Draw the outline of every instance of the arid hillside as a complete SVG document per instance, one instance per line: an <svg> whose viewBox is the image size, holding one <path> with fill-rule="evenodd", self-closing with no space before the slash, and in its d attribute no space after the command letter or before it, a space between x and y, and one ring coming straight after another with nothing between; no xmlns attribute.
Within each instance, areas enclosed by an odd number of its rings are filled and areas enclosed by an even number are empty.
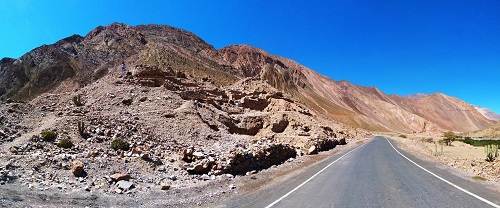
<svg viewBox="0 0 500 208"><path fill-rule="evenodd" d="M415 98L411 97L389 96L374 87L366 87L355 85L347 81L334 81L307 68L292 60L270 54L260 49L245 45L232 45L218 50L190 32L168 26L152 25L129 26L123 24L115 23L104 27L100 26L90 32L84 37L74 35L50 45L45 45L31 51L18 59L3 58L0 63L0 99L30 100L44 92L66 92L76 90L98 80L110 72L119 71L120 62L124 62L130 71L134 72L144 66L154 67L161 71L174 70L196 80L207 81L219 86L228 86L248 77L262 80L277 89L286 93L312 110L321 115L352 127L376 131L417 132L450 130L462 132L482 129L492 124L492 120L487 118L472 106L460 100L439 93Z"/></svg>
<svg viewBox="0 0 500 208"><path fill-rule="evenodd" d="M500 114L496 114L496 113L487 108L476 106L474 106L475 109L482 114L488 119L494 121L500 121Z"/></svg>
<svg viewBox="0 0 500 208"><path fill-rule="evenodd" d="M485 129L469 132L463 134L463 136L477 138L500 138L500 122L498 122L494 124Z"/></svg>
<svg viewBox="0 0 500 208"><path fill-rule="evenodd" d="M439 93L411 97L389 96L374 87L366 87L355 85L347 81L335 81L301 65L292 60L277 56L271 55L260 49L245 45L234 45L220 49L215 57L221 64L238 70L241 74L265 80L271 85L292 95L310 108L315 110L320 114L350 126L375 131L417 132L450 130L462 132L486 128L492 123L470 105L458 99Z"/></svg>

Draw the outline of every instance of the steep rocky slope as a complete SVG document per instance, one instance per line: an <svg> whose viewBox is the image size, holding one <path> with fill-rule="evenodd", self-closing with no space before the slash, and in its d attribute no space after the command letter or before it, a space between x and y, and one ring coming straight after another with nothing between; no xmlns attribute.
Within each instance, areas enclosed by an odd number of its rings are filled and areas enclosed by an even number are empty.
<svg viewBox="0 0 500 208"><path fill-rule="evenodd" d="M162 71L153 66L141 66L136 68L135 75L118 76L111 73L88 85L71 92L45 93L26 103L7 103L0 105L0 185L10 184L31 192L50 191L55 195L68 192L78 195L89 192L100 195L97 199L123 194L134 198L151 192L158 196L188 192L193 188L201 188L218 182L216 194L220 195L233 188L229 184L236 177L255 174L261 171L305 155L315 154L355 140L353 132L312 112L292 98L261 80L246 78L225 87L219 86L208 80L204 81L189 77L175 69ZM113 149L111 144L119 138L129 144L123 149ZM57 133L56 139L48 140L42 135L45 130ZM74 146L64 147L60 142L65 139L70 140ZM187 202L174 197L172 204L183 204ZM75 172L74 163L82 165L80 173ZM146 203L140 200L132 205Z"/></svg>
<svg viewBox="0 0 500 208"><path fill-rule="evenodd" d="M415 98L410 97L388 96L376 88L358 86L346 81L334 81L311 70L289 59L269 54L262 50L246 45L234 45L217 50L192 33L168 26L150 25L142 25L133 27L122 24L115 23L104 27L98 27L84 37L74 35L51 45L47 45L37 48L18 59L1 59L0 64L0 99L29 100L44 92L61 92L78 89L97 80L111 71L117 71L122 60L132 72L142 66L153 66L161 70L169 70L174 69L185 74L193 79L209 81L216 85L228 86L245 77L251 77L263 80L275 88L288 94L319 114L353 127L377 131L413 132L451 130L458 131L470 131L484 128L493 123L471 106L457 99L440 94L426 96L422 95Z"/></svg>
<svg viewBox="0 0 500 208"><path fill-rule="evenodd" d="M492 122L486 118L471 105L457 98L445 95L441 93L433 93L435 94L426 95L416 99L398 99L395 97L399 105L403 108L417 115L421 115L425 119L432 122L436 125L443 129L462 132L472 131L485 128L492 124Z"/></svg>
<svg viewBox="0 0 500 208"><path fill-rule="evenodd" d="M217 77L216 83L228 85L234 83L237 79L231 72L209 60L203 55L215 52L215 49L190 32L167 26L148 25L133 27L122 24L115 23L104 27L100 26L90 32L84 37L74 35L52 44L39 47L29 52L18 59L3 58L0 62L0 98L4 99L9 98L16 100L29 100L45 92L56 90L64 91L77 89L97 80L111 71L118 70L120 62L124 61L131 70L135 65L148 64L162 68L173 67L181 71L193 71L198 77L209 76Z"/></svg>
<svg viewBox="0 0 500 208"><path fill-rule="evenodd" d="M256 77L265 80L275 87L285 91L321 114L350 126L376 131L389 131L414 132L452 130L460 132L481 129L486 127L492 123L470 105L458 99L438 93L431 95L420 95L413 97L388 96L374 87L357 86L347 81L334 81L311 70L299 64L292 60L269 54L262 50L245 45L234 45L220 49L216 57L222 65L227 65L238 70L246 76Z"/></svg>

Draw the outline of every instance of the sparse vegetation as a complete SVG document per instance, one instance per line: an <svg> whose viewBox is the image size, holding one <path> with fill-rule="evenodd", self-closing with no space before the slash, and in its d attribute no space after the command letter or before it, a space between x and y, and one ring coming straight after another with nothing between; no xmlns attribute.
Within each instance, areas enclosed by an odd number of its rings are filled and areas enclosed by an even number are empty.
<svg viewBox="0 0 500 208"><path fill-rule="evenodd" d="M128 151L130 147L129 148L129 143L122 139L114 139L111 143L110 145L112 149L116 150L120 149L121 150Z"/></svg>
<svg viewBox="0 0 500 208"><path fill-rule="evenodd" d="M477 180L483 181L487 181L489 179L479 176L473 176L472 179Z"/></svg>
<svg viewBox="0 0 500 208"><path fill-rule="evenodd" d="M68 149L72 147L73 145L72 141L68 138L63 138L65 139L61 139L58 144L59 147Z"/></svg>
<svg viewBox="0 0 500 208"><path fill-rule="evenodd" d="M43 140L43 141L50 142L54 142L57 137L57 133L53 131L49 130L44 130L41 132L41 136Z"/></svg>
<svg viewBox="0 0 500 208"><path fill-rule="evenodd" d="M498 150L498 145L486 145L485 148L486 157L486 161L491 162L493 162L498 156L499 155Z"/></svg>
<svg viewBox="0 0 500 208"><path fill-rule="evenodd" d="M73 98L73 102L75 105L76 106L83 106L83 103L81 101L81 95L77 94L79 95L74 96Z"/></svg>
<svg viewBox="0 0 500 208"><path fill-rule="evenodd" d="M443 133L444 140L447 146L451 146L451 144L457 137L455 133L451 131L450 131Z"/></svg>
<svg viewBox="0 0 500 208"><path fill-rule="evenodd" d="M85 133L85 122L81 121L78 121L77 125L78 127L78 132L80 135L81 136L86 139L87 138L90 136L86 131Z"/></svg>
<svg viewBox="0 0 500 208"><path fill-rule="evenodd" d="M407 138L407 135L403 134L402 134L398 136L402 138Z"/></svg>
<svg viewBox="0 0 500 208"><path fill-rule="evenodd" d="M435 143L433 139L434 138L424 138L421 140L424 144L424 142L429 143Z"/></svg>

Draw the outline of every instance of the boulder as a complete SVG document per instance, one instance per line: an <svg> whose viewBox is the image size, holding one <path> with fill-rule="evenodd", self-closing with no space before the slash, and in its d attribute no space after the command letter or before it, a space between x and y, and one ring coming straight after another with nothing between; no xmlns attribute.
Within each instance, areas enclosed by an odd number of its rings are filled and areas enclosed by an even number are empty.
<svg viewBox="0 0 500 208"><path fill-rule="evenodd" d="M71 162L71 170L74 175L78 177L78 176L82 176L84 173L84 166L83 162L82 162L78 160Z"/></svg>
<svg viewBox="0 0 500 208"><path fill-rule="evenodd" d="M160 185L160 189L163 190L167 190L171 188L171 185L167 182L161 182Z"/></svg>
<svg viewBox="0 0 500 208"><path fill-rule="evenodd" d="M182 150L180 154L180 159L186 162L192 162L193 158L193 150L192 148L188 148L183 150Z"/></svg>
<svg viewBox="0 0 500 208"><path fill-rule="evenodd" d="M123 181L118 181L117 184L118 188L123 190L126 191L131 189L135 186L133 182L126 181L122 180Z"/></svg>
<svg viewBox="0 0 500 208"><path fill-rule="evenodd" d="M203 159L205 155L201 152L194 152L192 155L197 159Z"/></svg>
<svg viewBox="0 0 500 208"><path fill-rule="evenodd" d="M133 100L132 98L126 98L122 100L122 102L123 104L128 106L132 104Z"/></svg>
<svg viewBox="0 0 500 208"><path fill-rule="evenodd" d="M317 149L315 145L312 145L308 150L307 154L309 155L316 154L317 153Z"/></svg>
<svg viewBox="0 0 500 208"><path fill-rule="evenodd" d="M278 115L277 117L273 119L275 121L272 123L272 127L271 130L275 133L280 133L284 132L287 127L288 127L289 123L289 122L286 116L282 114L283 115Z"/></svg>
<svg viewBox="0 0 500 208"><path fill-rule="evenodd" d="M131 178L131 176L129 174L125 173L117 173L110 176L110 178L114 181L130 180Z"/></svg>
<svg viewBox="0 0 500 208"><path fill-rule="evenodd" d="M230 119L222 121L221 122L229 128L228 131L233 134L251 135L254 136L263 128L264 122L263 118L259 115L246 115L242 116L238 116L240 117L235 119Z"/></svg>
<svg viewBox="0 0 500 208"><path fill-rule="evenodd" d="M18 153L18 148L14 147L10 147L9 150L10 152L14 154Z"/></svg>

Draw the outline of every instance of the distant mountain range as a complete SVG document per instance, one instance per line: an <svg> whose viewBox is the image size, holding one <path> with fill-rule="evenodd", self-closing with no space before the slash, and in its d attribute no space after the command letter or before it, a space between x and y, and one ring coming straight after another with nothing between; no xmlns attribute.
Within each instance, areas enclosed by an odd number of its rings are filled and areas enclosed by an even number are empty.
<svg viewBox="0 0 500 208"><path fill-rule="evenodd" d="M0 61L0 99L28 100L46 92L58 92L71 91L96 81L110 72L117 69L123 60L131 68L141 65L153 66L163 70L173 68L182 72L195 79L207 79L219 85L227 86L245 78L251 77L263 80L279 90L289 94L319 114L354 128L361 128L374 131L409 132L441 131L448 130L463 132L473 131L485 128L500 120L499 116L486 109L470 105L459 99L439 93L407 96L388 95L373 87L366 87L353 84L347 81L335 81L299 64L293 60L270 54L260 49L246 45L232 45L218 50L190 32L164 25L147 25L131 26L115 23L104 27L100 26L91 31L85 36L74 35L50 45L43 45L27 53L18 59L5 58Z"/></svg>
<svg viewBox="0 0 500 208"><path fill-rule="evenodd" d="M474 106L476 110L480 112L482 114L488 119L489 119L493 121L500 121L500 114L496 114L496 113L487 108L476 106Z"/></svg>

